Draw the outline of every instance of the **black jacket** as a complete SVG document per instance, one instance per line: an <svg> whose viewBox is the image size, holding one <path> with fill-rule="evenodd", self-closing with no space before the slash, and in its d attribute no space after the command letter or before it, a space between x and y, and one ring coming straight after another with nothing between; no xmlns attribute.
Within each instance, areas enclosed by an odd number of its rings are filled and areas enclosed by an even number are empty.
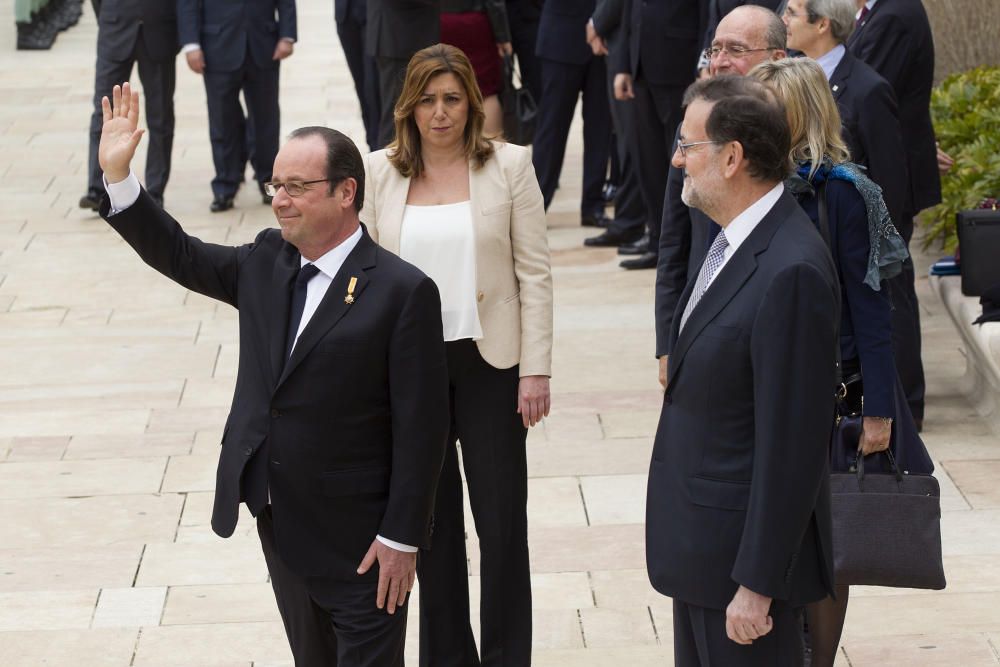
<svg viewBox="0 0 1000 667"><path fill-rule="evenodd" d="M112 62L122 62L132 59L141 29L145 48L150 58L156 61L173 60L179 50L176 13L173 4L159 0L102 0L98 14L98 58Z"/></svg>
<svg viewBox="0 0 1000 667"><path fill-rule="evenodd" d="M707 24L709 0L626 0L623 15L623 28L629 48L616 55L614 64L616 73L629 73L634 77L641 76L647 81L655 85L686 86L694 80L702 40Z"/></svg>
<svg viewBox="0 0 1000 667"><path fill-rule="evenodd" d="M297 39L296 0L177 0L176 5L180 44L198 43L203 51L207 71L230 72L241 68L248 53L258 68L277 67L272 55L280 38Z"/></svg>
<svg viewBox="0 0 1000 667"><path fill-rule="evenodd" d="M593 56L592 50L586 41L586 26L594 10L596 0L546 0L542 8L536 45L536 55L549 60L562 63L580 65L587 63Z"/></svg>
<svg viewBox="0 0 1000 667"><path fill-rule="evenodd" d="M251 244L233 247L205 243L189 235L144 192L134 205L111 217L106 200L100 213L149 265L186 288L239 308L239 368L231 410L224 429L211 526L223 538L233 533L244 494L243 473L261 460L266 461L276 543L283 561L296 573L357 581L356 568L377 535L406 544L428 547L430 518L448 430L448 383L438 293L432 281L412 266L374 244L366 233L349 255L286 362L284 358L292 286L300 264L300 254L274 229L263 230ZM345 302L350 277L358 278L351 305ZM365 577L374 581L378 572L370 571Z"/></svg>
<svg viewBox="0 0 1000 667"><path fill-rule="evenodd" d="M440 41L440 7L439 0L368 0L365 49L368 55L387 58L407 60L416 52Z"/></svg>

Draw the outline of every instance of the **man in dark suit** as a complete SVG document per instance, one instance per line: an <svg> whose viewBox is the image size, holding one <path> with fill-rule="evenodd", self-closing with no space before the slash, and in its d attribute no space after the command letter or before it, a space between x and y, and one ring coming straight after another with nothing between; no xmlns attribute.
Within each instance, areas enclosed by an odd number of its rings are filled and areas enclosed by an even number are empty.
<svg viewBox="0 0 1000 667"><path fill-rule="evenodd" d="M366 53L365 43L367 16L367 0L335 0L335 20L338 34L357 93L366 135L366 142L371 150L378 150L379 122L380 108L377 66L374 57Z"/></svg>
<svg viewBox="0 0 1000 667"><path fill-rule="evenodd" d="M604 211L605 203L602 192L607 171L611 145L611 121L606 86L605 56L595 56L586 42L586 27L595 7L595 0L547 0L543 7L536 51L541 63L542 81L542 95L538 105L532 160L546 208L550 205L558 185L571 123L578 100L582 94L584 143L583 154L583 186L580 205L582 226L602 227L608 224Z"/></svg>
<svg viewBox="0 0 1000 667"><path fill-rule="evenodd" d="M783 13L787 0L710 0L707 24L703 45L703 49L710 48L716 30L721 20L737 7L749 4L758 5L774 11L779 15ZM698 65L699 72L710 67L707 56L702 55Z"/></svg>
<svg viewBox="0 0 1000 667"><path fill-rule="evenodd" d="M655 291L656 355L659 360L659 377L661 386L666 384L666 367L671 344L669 336L677 303L687 283L696 276L708 249L720 227L706 214L682 200L684 172L672 163L669 169L663 206ZM762 6L748 4L734 9L720 21L710 47L714 55L710 58L709 75L745 75L756 65L769 59L780 59L786 56L786 29L780 17Z"/></svg>
<svg viewBox="0 0 1000 667"><path fill-rule="evenodd" d="M170 170L175 121L173 99L175 87L175 60L178 49L176 14L173 5L156 0L104 0L94 5L98 21L98 33L94 104L89 136L87 193L79 200L79 207L97 211L103 194L102 172L98 160L98 148L102 123L101 99L110 93L115 83L129 79L134 64L138 63L139 76L145 92L147 121L150 136L145 175L145 185L152 198L161 205Z"/></svg>
<svg viewBox="0 0 1000 667"><path fill-rule="evenodd" d="M271 180L271 169L279 145L280 117L278 90L280 61L292 54L296 37L296 10L294 0L176 0L179 36L189 67L204 78L215 177L212 182L213 200L209 210L219 212L232 208L236 193L243 180L243 170L249 153L264 203L270 203L270 198L263 190L265 182ZM250 123L245 122L239 98L242 89L247 105ZM245 136L248 130L252 133L251 150Z"/></svg>
<svg viewBox="0 0 1000 667"><path fill-rule="evenodd" d="M615 217L602 234L584 240L585 246L619 246L619 254L640 254L646 251L649 242L643 233L645 226L645 210L635 166L638 139L635 123L634 103L629 100L619 100L614 97L614 68L607 68L606 84L610 105L614 142L612 149L617 156L618 172L617 187L614 198ZM587 28L587 38L594 55L605 55L612 62L622 49L628 49L621 26L625 0L598 0Z"/></svg>
<svg viewBox="0 0 1000 667"><path fill-rule="evenodd" d="M686 109L674 163L685 170L683 199L722 225L695 280L684 290L671 330L674 347L649 476L646 521L646 551L649 579L656 590L672 598L676 665L774 666L793 667L802 664L799 607L828 596L833 586L827 450L832 419L840 297L835 266L818 231L783 185L791 139L785 112L763 85L743 77L716 77L695 83L685 97Z"/></svg>
<svg viewBox="0 0 1000 667"><path fill-rule="evenodd" d="M621 262L621 267L628 269L655 268L657 260L664 195L672 141L681 117L681 101L685 87L695 79L698 56L708 14L708 0L626 0L622 27L628 46L615 61L615 96L619 99L634 99L637 134L642 139L637 144L636 167L646 208L646 224L650 243L641 256Z"/></svg>
<svg viewBox="0 0 1000 667"><path fill-rule="evenodd" d="M402 87L408 62L415 52L440 41L440 0L367 0L367 23L365 37L365 52L376 60L380 102L378 145L372 148L383 148L395 138L394 108Z"/></svg>
<svg viewBox="0 0 1000 667"><path fill-rule="evenodd" d="M535 53L543 4L543 0L506 0L506 7L513 51L516 56L522 84L527 87L536 102L541 99L542 92L541 75L541 66Z"/></svg>
<svg viewBox="0 0 1000 667"><path fill-rule="evenodd" d="M934 70L934 45L929 21L921 0L858 0L859 16L857 27L847 42L847 49L874 69L892 86L896 96L909 178L909 192L904 201L902 215L893 221L908 243L913 234L913 217L922 210L941 202L941 189L934 132L930 114L930 100ZM901 274L889 281L893 307L893 342L897 368L914 418L920 428L923 422L925 385L921 354L919 308L914 286L915 277L912 260L907 259Z"/></svg>
<svg viewBox="0 0 1000 667"><path fill-rule="evenodd" d="M895 221L900 219L909 188L904 146L897 112L896 98L890 85L869 66L846 51L845 44L855 25L855 0L790 0L783 17L788 30L788 46L817 61L825 72L842 118L844 138L850 151L852 161L867 168L868 176L880 186L891 218Z"/></svg>
<svg viewBox="0 0 1000 667"><path fill-rule="evenodd" d="M212 520L213 531L226 538L233 533L242 501L255 517L277 602L297 665L338 665L342 667L402 667L407 597L415 577L417 547L429 546L431 513L448 430L448 385L438 292L433 282L412 266L376 245L357 221L364 190L364 165L351 140L332 129L313 127L296 130L275 159L272 208L282 230L265 229L249 244L233 247L205 243L189 235L141 189L128 167L142 133L136 130L138 94L115 86L113 110L105 98L100 160L109 187L100 213L148 264L184 287L232 305L240 310L240 361L233 405L223 433Z"/></svg>

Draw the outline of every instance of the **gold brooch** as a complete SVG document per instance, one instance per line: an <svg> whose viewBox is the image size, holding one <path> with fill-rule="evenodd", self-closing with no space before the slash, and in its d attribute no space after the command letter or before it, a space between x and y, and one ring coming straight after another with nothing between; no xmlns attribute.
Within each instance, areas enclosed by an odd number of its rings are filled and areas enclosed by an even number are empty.
<svg viewBox="0 0 1000 667"><path fill-rule="evenodd" d="M354 300L353 292L354 292L357 282L357 278L352 276L349 282L347 293L343 301L348 305L353 304Z"/></svg>

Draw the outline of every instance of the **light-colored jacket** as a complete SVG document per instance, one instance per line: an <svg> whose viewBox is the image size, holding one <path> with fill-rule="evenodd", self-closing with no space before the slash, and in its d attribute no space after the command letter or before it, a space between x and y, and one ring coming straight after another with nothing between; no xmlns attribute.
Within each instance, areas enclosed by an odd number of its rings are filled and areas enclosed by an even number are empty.
<svg viewBox="0 0 1000 667"><path fill-rule="evenodd" d="M492 366L503 369L519 364L519 376L550 375L553 328L552 285L544 208L528 149L512 144L495 143L495 153L481 169L470 165L470 185L476 253L476 295L483 338L477 342L480 355ZM364 206L359 216L372 238L384 248L398 255L402 221L410 184L388 160L385 149L368 154L365 159L366 176Z"/></svg>

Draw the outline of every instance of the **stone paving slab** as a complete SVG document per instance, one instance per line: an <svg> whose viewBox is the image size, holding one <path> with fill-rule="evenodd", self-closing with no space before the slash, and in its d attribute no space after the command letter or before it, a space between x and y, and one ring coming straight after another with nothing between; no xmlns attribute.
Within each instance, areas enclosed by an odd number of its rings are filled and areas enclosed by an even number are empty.
<svg viewBox="0 0 1000 667"><path fill-rule="evenodd" d="M97 216L75 206L83 191L96 25L88 6L83 19L47 52L16 52L11 29L0 31L0 365L0 530L0 666L143 667L290 667L292 663L268 582L253 520L243 508L233 539L220 540L209 527L219 443L237 369L237 311L181 289L147 268ZM672 664L672 606L647 581L643 551L645 483L661 398L653 355L653 273L620 271L614 250L583 248L582 241L595 232L578 226L582 146L579 118L571 134L559 190L547 214L555 290L553 414L528 435L529 513L534 609L534 664L549 667L667 666ZM941 481L945 564L949 587L943 592L855 588L837 667L972 666L1000 664L1000 495L992 484L1000 470L1000 441L969 399L961 340L925 278L929 255L917 256L928 400L925 437ZM179 58L174 163L166 206L194 234L210 242L244 243L275 222L250 185L241 191L231 212L209 214L211 161L202 81ZM282 65L282 132L307 124L331 125L364 142L357 103L335 32L329 0L298 0L300 39L294 56ZM471 607L478 637L479 553L471 513L467 511ZM414 595L409 610L407 661L416 664L419 602ZM0 13L9 15L13 0L0 0Z"/></svg>

